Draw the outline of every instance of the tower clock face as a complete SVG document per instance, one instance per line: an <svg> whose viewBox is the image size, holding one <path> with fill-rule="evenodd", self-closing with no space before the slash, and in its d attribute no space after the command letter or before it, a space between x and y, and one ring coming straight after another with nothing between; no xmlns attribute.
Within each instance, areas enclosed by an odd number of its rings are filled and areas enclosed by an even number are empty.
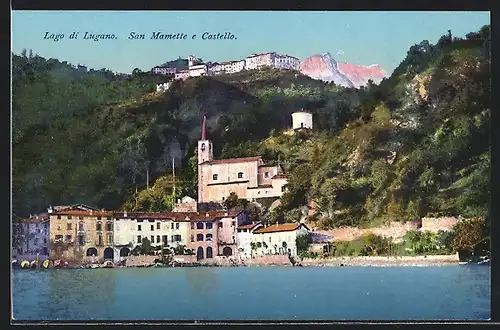
<svg viewBox="0 0 500 330"><path fill-rule="evenodd" d="M205 145L203 142L201 145L201 150L204 151L205 151Z"/></svg>

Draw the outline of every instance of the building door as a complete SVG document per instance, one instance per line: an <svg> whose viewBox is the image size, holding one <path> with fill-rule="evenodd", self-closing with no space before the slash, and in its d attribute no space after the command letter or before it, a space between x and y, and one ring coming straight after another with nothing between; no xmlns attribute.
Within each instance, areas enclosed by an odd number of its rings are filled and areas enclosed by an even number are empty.
<svg viewBox="0 0 500 330"><path fill-rule="evenodd" d="M213 256L213 252L212 247L207 247L206 250L206 258L212 258Z"/></svg>
<svg viewBox="0 0 500 330"><path fill-rule="evenodd" d="M203 249L202 247L198 247L197 250L197 260L200 260L204 258L204 254Z"/></svg>

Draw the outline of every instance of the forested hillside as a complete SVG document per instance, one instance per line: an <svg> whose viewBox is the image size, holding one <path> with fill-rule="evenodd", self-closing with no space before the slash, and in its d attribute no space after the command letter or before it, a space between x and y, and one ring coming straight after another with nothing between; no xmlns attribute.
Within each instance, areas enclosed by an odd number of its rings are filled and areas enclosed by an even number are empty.
<svg viewBox="0 0 500 330"><path fill-rule="evenodd" d="M162 78L135 71L129 78L116 76L106 70L81 73L66 63L34 56L13 56L13 203L16 216L42 211L47 205L85 203L111 209L126 208L156 210L170 209L172 199L172 159L175 159L178 193L196 197L196 179L194 150L203 114L208 118L208 137L213 140L216 158L262 154L267 162L281 162L289 176L289 191L282 199L282 206L267 215L269 220L296 221L312 200L319 204L319 213L312 221L325 228L346 224L358 225L369 222L389 220L407 221L430 213L468 216L485 215L489 203L490 45L489 25L470 35L464 40L443 36L435 46L426 41L412 47L393 75L378 86L372 84L365 88L349 89L313 80L297 72L274 70L250 71L214 77L190 78L183 82L176 81L166 93L144 98ZM299 108L306 108L314 113L315 129L311 135L291 135L281 134L291 126L290 114ZM150 189L145 189L149 177Z"/></svg>

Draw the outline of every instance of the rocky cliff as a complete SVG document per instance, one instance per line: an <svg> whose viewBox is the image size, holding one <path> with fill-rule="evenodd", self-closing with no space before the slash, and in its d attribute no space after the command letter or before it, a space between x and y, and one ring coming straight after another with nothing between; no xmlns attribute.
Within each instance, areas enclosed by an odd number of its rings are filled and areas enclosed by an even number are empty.
<svg viewBox="0 0 500 330"><path fill-rule="evenodd" d="M353 87L358 88L367 85L370 79L375 83L379 83L386 75L380 66L376 65L372 65L367 67L363 66L337 62L331 55L330 53L326 53L319 55L313 55L300 63L300 71L304 74L309 76L314 79L322 80L326 82L331 82L346 87Z"/></svg>

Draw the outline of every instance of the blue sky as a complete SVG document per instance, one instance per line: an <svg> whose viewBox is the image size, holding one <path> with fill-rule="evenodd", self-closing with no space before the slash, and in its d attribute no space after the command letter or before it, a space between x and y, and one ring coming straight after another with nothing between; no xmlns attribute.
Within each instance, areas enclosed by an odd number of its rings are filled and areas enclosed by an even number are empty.
<svg viewBox="0 0 500 330"><path fill-rule="evenodd" d="M339 61L363 65L379 64L389 75L404 58L410 46L425 39L434 44L450 28L454 36L463 36L469 32L477 30L491 21L489 12L364 12L245 11L63 11L12 11L12 51L18 54L25 48L47 58L55 58L75 64L84 64L94 69L106 68L119 72L130 72L135 68L146 70L172 59L194 55L206 61L223 61L241 59L253 53L272 51L296 56L302 60L314 54L329 52ZM198 40L149 40L151 32L198 34ZM200 40L202 32L218 33L231 32L238 40ZM115 34L118 40L101 40L97 42L81 39L85 31L90 33ZM62 41L42 40L46 32L66 34ZM130 32L146 34L146 40L127 40ZM69 40L68 35L75 30L80 32L80 40Z"/></svg>

